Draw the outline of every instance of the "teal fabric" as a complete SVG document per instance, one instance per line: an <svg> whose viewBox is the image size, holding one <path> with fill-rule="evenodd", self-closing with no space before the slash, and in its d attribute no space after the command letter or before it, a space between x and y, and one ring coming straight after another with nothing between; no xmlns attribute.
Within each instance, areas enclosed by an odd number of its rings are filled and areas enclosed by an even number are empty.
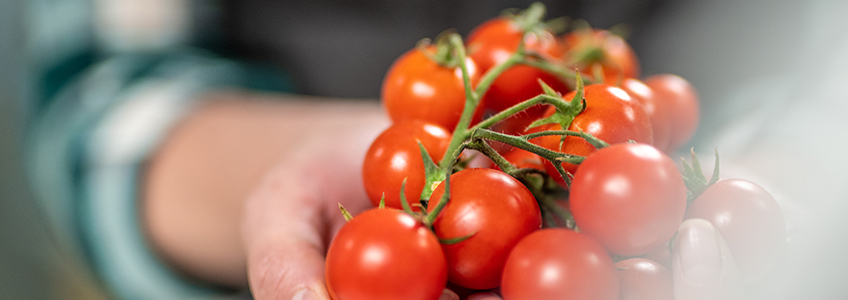
<svg viewBox="0 0 848 300"><path fill-rule="evenodd" d="M96 63L61 89L33 126L29 165L39 198L61 240L73 252L88 261L105 284L121 299L211 299L240 296L235 293L188 280L171 270L148 248L140 228L137 206L139 180L149 153L155 149L172 125L195 106L199 94L212 89L246 86L251 77L243 66L202 52L182 51L178 54L158 55L121 55ZM143 97L150 91L158 92L157 97Z"/></svg>

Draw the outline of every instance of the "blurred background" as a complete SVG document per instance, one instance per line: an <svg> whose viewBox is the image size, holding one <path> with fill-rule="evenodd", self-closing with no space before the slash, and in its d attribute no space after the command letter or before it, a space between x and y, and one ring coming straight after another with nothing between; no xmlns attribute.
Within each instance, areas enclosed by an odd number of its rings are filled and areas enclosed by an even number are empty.
<svg viewBox="0 0 848 300"><path fill-rule="evenodd" d="M525 8L531 1L408 1L134 0L0 0L0 299L93 299L109 297L85 265L66 252L37 202L26 171L27 131L44 107L76 76L96 63L130 53L152 54L189 51L236 62L248 73L245 88L335 97L378 99L382 77L395 58L415 45L420 38L433 37L450 27L465 35L474 27L509 7ZM848 211L848 156L844 155L848 125L848 26L848 1L759 1L569 0L545 1L551 17L566 16L588 20L594 27L607 28L623 22L631 29L629 40L641 60L643 77L660 73L678 74L697 86L701 99L701 124L691 144L708 165L711 151L717 147L722 154L724 177L744 177L759 183L774 194L783 207L789 226L791 249L771 280L749 291L754 299L848 299L845 273L848 226L845 216Z"/></svg>

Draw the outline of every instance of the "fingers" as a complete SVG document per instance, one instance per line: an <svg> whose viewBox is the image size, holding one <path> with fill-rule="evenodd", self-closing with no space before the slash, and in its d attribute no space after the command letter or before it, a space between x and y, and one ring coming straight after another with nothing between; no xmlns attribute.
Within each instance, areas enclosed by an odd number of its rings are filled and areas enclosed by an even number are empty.
<svg viewBox="0 0 848 300"><path fill-rule="evenodd" d="M264 179L247 200L242 228L242 234L247 255L248 275L251 290L255 299L329 299L324 282L324 257L328 243L335 231L345 222L338 208L338 203L342 203L354 214L366 208L370 203L367 199L359 177L361 159L365 146L355 144L367 139L348 133L346 137L332 138L317 138L303 144ZM348 146L344 148L337 147L338 142Z"/></svg>
<svg viewBox="0 0 848 300"><path fill-rule="evenodd" d="M742 281L736 264L726 244L720 234L708 221L700 219L690 219L680 225L672 250L672 269L675 300L745 300L745 294Z"/></svg>
<svg viewBox="0 0 848 300"><path fill-rule="evenodd" d="M329 299L324 287L323 275L324 263L324 245L322 233L327 227L323 220L323 207L315 205L305 205L306 201L295 201L290 199L309 198L308 188L293 180L288 173L277 174L264 182L248 200L245 212L243 231L248 260L248 276L252 293L256 299Z"/></svg>

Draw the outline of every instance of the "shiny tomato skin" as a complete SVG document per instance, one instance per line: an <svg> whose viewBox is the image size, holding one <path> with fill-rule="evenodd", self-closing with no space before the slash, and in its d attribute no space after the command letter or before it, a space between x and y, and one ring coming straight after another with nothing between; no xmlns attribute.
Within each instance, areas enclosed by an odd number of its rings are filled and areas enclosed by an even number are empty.
<svg viewBox="0 0 848 300"><path fill-rule="evenodd" d="M779 261L787 246L786 226L782 211L776 201L765 189L750 181L741 179L727 179L718 182L708 188L695 200L691 203L686 214L686 219L697 218L708 220L717 229L727 244L739 268L741 276L746 283L754 282L766 275Z"/></svg>
<svg viewBox="0 0 848 300"><path fill-rule="evenodd" d="M422 49L415 48L407 52L395 61L383 81L381 98L388 114L394 122L406 120L421 120L441 126L449 130L454 130L465 105L465 92L462 72L459 66L452 68L442 66L426 56ZM475 62L470 58L466 58L466 65L473 87L479 78L479 74ZM434 51L434 47L430 47L425 51Z"/></svg>
<svg viewBox="0 0 848 300"><path fill-rule="evenodd" d="M575 221L582 233L594 237L611 252L623 256L635 256L644 254L664 244L674 236L686 210L686 188L677 168L672 160L652 145L624 143L604 148L590 155L578 169L571 186L570 197L570 204Z"/></svg>
<svg viewBox="0 0 848 300"><path fill-rule="evenodd" d="M604 84L594 84L585 87L584 94L586 101L586 107L584 111L576 116L568 129L572 131L584 131L610 144L624 143L632 140L638 143L652 143L653 135L650 120L643 108L622 89ZM588 156L597 149L581 138L572 136L566 137L560 148L560 136L546 136L531 140L536 144L555 151L582 156ZM546 161L546 167L549 175L562 185L566 186L561 176L550 163ZM572 174L579 168L576 164L563 163L564 169ZM561 130L561 126L557 124L540 125L544 130ZM550 106L544 116L550 116L555 112L555 108ZM572 92L563 97L570 101L576 93Z"/></svg>
<svg viewBox="0 0 848 300"><path fill-rule="evenodd" d="M333 300L379 300L414 299L429 300L438 299L446 285L447 279L447 265L438 240L426 226L409 215L401 211L392 209L371 209L357 216L344 225L339 231L328 249L325 268L325 278L328 291Z"/></svg>
<svg viewBox="0 0 848 300"><path fill-rule="evenodd" d="M537 82L540 79L557 91L564 93L568 91L568 86L556 76L540 69L524 65L516 65L504 71L493 83L482 99L483 115L493 114L545 92ZM516 22L508 18L495 18L480 25L472 31L468 39L468 49L470 57L477 62L481 72L485 72L498 64L505 62L512 54L516 52L523 35L522 31ZM549 32L543 32L539 34L531 34L525 40L525 46L527 50L552 59L561 56L562 50L553 34ZM525 112L531 118L522 118L512 117L502 123L519 123L511 126L524 128L545 111L542 106L528 108Z"/></svg>
<svg viewBox="0 0 848 300"><path fill-rule="evenodd" d="M668 153L672 153L690 140L695 133L697 128L700 116L699 99L696 91L693 85L686 80L679 76L670 74L658 74L645 79L645 83L653 90L656 98L657 106L663 106L666 112L667 125L669 129L669 133L667 145L661 149Z"/></svg>
<svg viewBox="0 0 848 300"><path fill-rule="evenodd" d="M418 203L425 181L424 166L418 145L419 140L424 146L433 160L438 162L447 150L452 135L442 127L420 121L414 120L394 123L375 139L366 154L363 165L363 181L366 192L373 204L377 206L382 196L385 195L386 207L401 209L400 196L400 191L403 180L407 179L405 194L410 204Z"/></svg>
<svg viewBox="0 0 848 300"><path fill-rule="evenodd" d="M503 273L501 291L504 300L544 299L549 300L615 300L618 296L619 282L614 270L612 261L603 247L590 237L562 228L539 230L527 236L514 247L507 260Z"/></svg>
<svg viewBox="0 0 848 300"><path fill-rule="evenodd" d="M542 222L540 210L534 197L524 185L514 178L498 170L482 168L471 168L456 173L451 176L450 201L434 222L433 227L437 236L444 239L462 237L474 234L469 239L452 245L442 245L448 262L449 280L457 285L478 290L494 288L499 286L504 263L510 250L520 239L541 227ZM433 211L444 192L444 182L436 188L430 199L428 210Z"/></svg>
<svg viewBox="0 0 848 300"><path fill-rule="evenodd" d="M666 105L661 105L652 89L643 82L637 79L631 78L626 78L621 83L620 87L628 93L636 102L640 103L650 120L653 134L653 145L659 149L665 149L669 141L671 128Z"/></svg>
<svg viewBox="0 0 848 300"><path fill-rule="evenodd" d="M619 300L674 300L673 293L672 275L670 270L666 267L658 263L648 259L642 258L631 258L614 263L620 280Z"/></svg>
<svg viewBox="0 0 848 300"><path fill-rule="evenodd" d="M608 31L596 29L590 30L578 29L563 36L563 47L566 55L565 60L570 61L574 59L582 53L593 48L598 49L602 53L599 58L585 62L580 62L575 65L582 73L590 74L594 74L593 67L596 64L601 64L606 82L615 82L620 78L640 78L640 66L637 55L629 44L622 38Z"/></svg>

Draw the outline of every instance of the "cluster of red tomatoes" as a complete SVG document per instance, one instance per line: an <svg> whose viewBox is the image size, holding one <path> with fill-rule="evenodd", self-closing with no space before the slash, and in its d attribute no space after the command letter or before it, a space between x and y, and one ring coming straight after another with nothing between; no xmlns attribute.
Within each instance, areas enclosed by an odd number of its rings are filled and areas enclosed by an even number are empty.
<svg viewBox="0 0 848 300"><path fill-rule="evenodd" d="M700 218L711 221L727 241L745 278L753 280L768 269L785 238L785 227L780 210L767 192L749 181L706 179L695 159L682 175L668 154L692 137L698 121L698 99L691 84L676 75L656 75L641 82L636 55L623 39L604 30L580 28L558 37L540 21L545 9L536 3L520 14L495 18L478 26L465 42L455 33L444 34L435 45L423 44L400 57L385 77L382 100L394 124L375 139L364 160L363 183L375 207L352 218L336 235L326 255L326 283L332 299L437 299L445 287L469 293L480 290L495 290L505 299L672 299L670 243L683 219ZM481 153L489 159L487 167L469 167Z"/></svg>

